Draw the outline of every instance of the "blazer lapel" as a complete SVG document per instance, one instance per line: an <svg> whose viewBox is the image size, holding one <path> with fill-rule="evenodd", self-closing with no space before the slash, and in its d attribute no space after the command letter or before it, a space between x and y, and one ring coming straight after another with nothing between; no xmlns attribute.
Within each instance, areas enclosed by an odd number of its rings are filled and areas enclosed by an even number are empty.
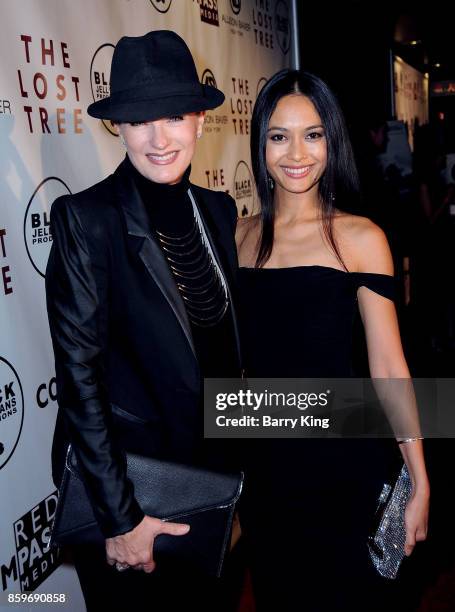
<svg viewBox="0 0 455 612"><path fill-rule="evenodd" d="M222 238L217 225L210 213L208 206L203 206L202 200L195 198L195 190L190 188L189 193L191 199L199 211L203 225L214 256L222 273L226 279L226 283L231 309L235 339L240 367L242 368L242 355L241 350L240 337L235 309L235 304L230 287L232 280L232 272L227 262L229 259L229 252L227 248L222 249L217 247L217 244L226 247L223 243Z"/></svg>
<svg viewBox="0 0 455 612"><path fill-rule="evenodd" d="M183 301L167 262L151 231L147 213L141 198L132 178L127 175L123 168L123 162L119 167L115 175L119 200L126 224L127 232L135 244L138 239L142 239L142 243L134 249L168 302L181 326L195 357L196 353L189 320Z"/></svg>
<svg viewBox="0 0 455 612"><path fill-rule="evenodd" d="M190 198L195 204L199 212L211 247L216 260L222 271L231 283L232 281L232 274L231 274L229 253L224 242L222 233L219 230L218 225L212 214L210 209L196 191L193 185L190 186Z"/></svg>

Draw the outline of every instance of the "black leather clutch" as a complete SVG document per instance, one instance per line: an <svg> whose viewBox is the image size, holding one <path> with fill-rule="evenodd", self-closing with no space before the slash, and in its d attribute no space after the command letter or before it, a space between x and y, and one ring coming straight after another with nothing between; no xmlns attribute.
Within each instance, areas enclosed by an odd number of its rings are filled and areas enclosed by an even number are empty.
<svg viewBox="0 0 455 612"><path fill-rule="evenodd" d="M191 525L188 534L176 537L164 534L157 537L154 544L154 557L157 563L190 564L208 575L220 576L224 558L230 539L235 505L240 495L243 482L243 474L226 474L127 453L127 474L134 486L135 497L145 514L167 521L181 522ZM59 490L59 497L50 537L50 546L55 545L94 543L103 543L105 539L95 518L77 463L76 457L69 445L63 477Z"/></svg>

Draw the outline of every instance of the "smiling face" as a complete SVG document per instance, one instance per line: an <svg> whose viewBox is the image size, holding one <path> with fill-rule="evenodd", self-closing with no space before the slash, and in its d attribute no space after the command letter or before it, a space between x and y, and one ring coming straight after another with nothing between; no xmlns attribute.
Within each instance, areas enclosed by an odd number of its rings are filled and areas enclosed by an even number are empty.
<svg viewBox="0 0 455 612"><path fill-rule="evenodd" d="M267 135L266 148L266 156L267 170L275 182L275 189L293 193L304 193L318 189L318 184L325 170L327 163L327 143L324 129L319 115L310 99L300 94L289 94L280 99L270 119Z"/></svg>
<svg viewBox="0 0 455 612"><path fill-rule="evenodd" d="M117 125L117 131L124 139L130 161L144 177L157 183L166 184L175 184L179 182L191 162L195 149L197 137L202 133L202 125L204 121L204 112L170 117L148 122L138 123L122 123Z"/></svg>

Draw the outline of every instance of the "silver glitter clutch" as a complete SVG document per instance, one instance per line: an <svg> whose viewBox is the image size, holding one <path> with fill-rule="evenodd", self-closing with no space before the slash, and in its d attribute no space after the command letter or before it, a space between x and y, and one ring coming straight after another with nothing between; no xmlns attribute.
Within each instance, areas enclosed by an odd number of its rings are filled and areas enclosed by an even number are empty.
<svg viewBox="0 0 455 612"><path fill-rule="evenodd" d="M411 482L407 468L404 464L394 485L384 483L375 517L375 526L368 540L369 551L373 564L380 575L390 579L395 579L399 568L404 556L404 548L406 537L404 517L407 503L410 498L412 490Z"/></svg>

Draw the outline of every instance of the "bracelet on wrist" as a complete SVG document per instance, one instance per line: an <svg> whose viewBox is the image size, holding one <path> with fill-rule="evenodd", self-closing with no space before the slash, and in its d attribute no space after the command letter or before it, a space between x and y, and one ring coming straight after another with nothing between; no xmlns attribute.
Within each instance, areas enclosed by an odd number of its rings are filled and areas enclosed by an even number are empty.
<svg viewBox="0 0 455 612"><path fill-rule="evenodd" d="M413 437L409 438L406 438L401 440L397 440L399 445L414 442L418 440L422 440L425 438L421 437Z"/></svg>

